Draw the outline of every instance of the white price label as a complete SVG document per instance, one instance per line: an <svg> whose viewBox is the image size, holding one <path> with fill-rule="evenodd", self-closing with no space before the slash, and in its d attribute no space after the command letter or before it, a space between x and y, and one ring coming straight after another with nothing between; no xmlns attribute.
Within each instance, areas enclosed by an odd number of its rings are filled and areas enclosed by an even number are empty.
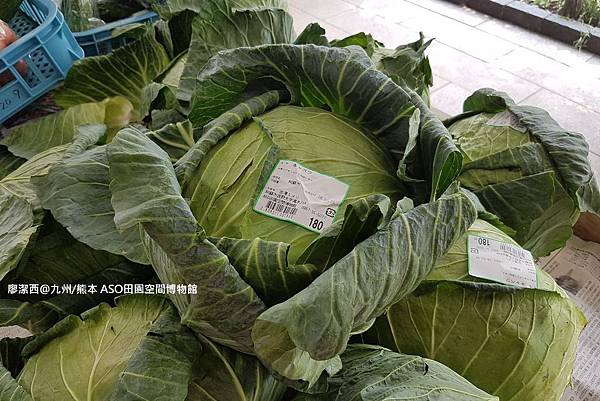
<svg viewBox="0 0 600 401"><path fill-rule="evenodd" d="M257 200L254 207L255 211L269 216L278 219L292 222L314 232L320 233L332 224L340 206L344 199L349 188L348 185L334 178L309 169L296 162L288 160L279 160Z"/></svg>
<svg viewBox="0 0 600 401"><path fill-rule="evenodd" d="M468 238L468 256L469 274L476 277L487 279L501 283L526 288L537 288L537 272L534 260L530 252L518 246L487 238L478 236L470 235Z"/></svg>

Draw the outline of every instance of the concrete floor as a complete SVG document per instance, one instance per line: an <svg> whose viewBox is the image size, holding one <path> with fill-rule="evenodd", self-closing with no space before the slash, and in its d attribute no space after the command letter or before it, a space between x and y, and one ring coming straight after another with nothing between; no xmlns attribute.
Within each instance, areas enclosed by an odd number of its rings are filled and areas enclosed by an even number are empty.
<svg viewBox="0 0 600 401"><path fill-rule="evenodd" d="M22 337L26 337L30 335L30 334L27 330L17 326L12 326L10 327L6 327L0 328L0 338L4 338L9 337L9 338Z"/></svg>
<svg viewBox="0 0 600 401"><path fill-rule="evenodd" d="M340 38L361 31L368 32L388 47L394 47L417 39L419 31L436 39L428 52L435 77L432 91L432 105L444 116L460 113L465 98L480 87L490 87L507 92L518 102L544 108L565 128L582 133L588 139L592 152L590 158L595 171L600 175L600 57L477 12L442 0L289 0L290 11L294 18L295 29L299 33L309 22L318 22L325 28L329 39Z"/></svg>

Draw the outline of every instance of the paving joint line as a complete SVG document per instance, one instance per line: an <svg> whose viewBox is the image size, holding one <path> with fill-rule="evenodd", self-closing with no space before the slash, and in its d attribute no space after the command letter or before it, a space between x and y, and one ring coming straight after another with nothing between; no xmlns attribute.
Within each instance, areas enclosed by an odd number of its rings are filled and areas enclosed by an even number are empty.
<svg viewBox="0 0 600 401"><path fill-rule="evenodd" d="M476 10L471 10L483 15L486 19L474 25L467 24L463 21L457 19L432 9L426 7L413 0L404 0L415 6L454 21L496 38L518 46L519 48L523 48L534 52L545 57L547 57L568 67L573 68L575 67L564 62L549 55L528 47L524 46L520 43L507 38L504 38L492 33L482 30L479 26L490 21L498 21L524 30L533 35L540 35L547 39L554 40L559 45L567 46L570 49L574 49L574 47L550 37L542 35L536 32L531 31L510 22L480 12ZM589 57L583 60L582 63L586 63L594 57L594 53L589 52ZM351 5L356 8L366 10L364 7L355 5L346 1L346 3ZM404 28L411 29L401 24L402 22L392 22ZM378 16L385 19L385 15L379 14L375 14ZM512 50L503 55L506 55L516 49L512 49ZM335 15L338 16L342 14L346 11Z"/></svg>
<svg viewBox="0 0 600 401"><path fill-rule="evenodd" d="M309 15L314 18L316 18L322 21L328 22L329 24L333 25L324 18L316 16L309 11L304 9L297 6L293 6L291 3L289 7L293 7ZM328 16L327 18L332 18L337 17L347 12L354 11L352 10L345 10L340 12L333 15ZM346 1L342 0L341 1L355 8L362 8Z"/></svg>
<svg viewBox="0 0 600 401"><path fill-rule="evenodd" d="M526 49L555 61L570 68L574 68L574 67L564 62L549 55L528 47L523 46L522 44L517 42L480 29L479 26L490 21L497 21L507 23L515 27L526 30L526 29L506 21L484 14L482 14L488 18L475 25L471 25L452 17L432 9L426 7L410 0L404 0L415 6L451 20L459 23L469 28L473 28L482 33L517 46L520 48ZM411 30L413 29L402 24L403 21L397 22L388 21L403 28ZM589 57L583 60L582 63L586 63L594 57L594 53L590 53ZM347 2L345 3L362 10L366 10L366 8ZM337 17L347 12L354 11L352 10L348 10L327 18ZM345 29L338 26L324 19L326 21L330 24L346 32ZM462 52L477 59L486 62L487 61L465 52ZM511 49L506 53L501 55L500 57L506 56L516 49ZM386 20L386 16L382 14L376 14L376 15ZM571 47L559 41L555 40L560 45ZM452 47L439 39L436 39L440 42ZM316 17L307 11L303 11L314 17ZM536 34L535 32L531 32L532 34ZM472 10L474 11L480 13L476 10Z"/></svg>
<svg viewBox="0 0 600 401"><path fill-rule="evenodd" d="M538 85L539 89L538 89L534 92L518 102L516 103L521 104L526 101L530 98L534 96L544 90L548 90L548 89Z"/></svg>
<svg viewBox="0 0 600 401"><path fill-rule="evenodd" d="M437 78L442 79L447 82L436 88L430 93L431 95L446 87L447 86L452 83L456 85L457 84L450 80L438 75ZM433 76L434 81L436 77L437 76Z"/></svg>
<svg viewBox="0 0 600 401"><path fill-rule="evenodd" d="M518 75L510 71L506 70L501 67L495 67L502 71L506 72L517 77L548 91L565 99L570 101L575 104L579 105L591 112L600 116L600 112L590 108L586 105L572 99L552 89L546 87L538 83L520 75Z"/></svg>
<svg viewBox="0 0 600 401"><path fill-rule="evenodd" d="M520 48L522 48L543 56L566 66L570 68L575 68L575 67L566 63L547 54L538 51L532 48L527 47L517 42L507 38L507 39L502 38L492 33L482 30L478 26L473 27L479 31L503 40L516 45ZM575 49L575 48L566 44L555 39L538 34L534 32L528 31L528 33L540 35L546 39L549 39L554 41L559 45L565 46L569 49ZM522 29L527 31L526 29L519 26L503 20L491 17L492 19L484 22L488 22L494 20L511 25L511 26ZM589 52L589 57L585 59L582 63L586 63L594 57L594 53ZM506 53L509 54L510 52Z"/></svg>
<svg viewBox="0 0 600 401"><path fill-rule="evenodd" d="M429 8L422 5L417 2L410 0L404 0L418 7L439 15L460 23L469 27L475 27L480 24L487 22L486 20L482 21L478 24L474 25L471 25L462 21L437 11ZM492 17L487 15L480 12L476 10L472 10L478 13L487 18L487 20L494 17Z"/></svg>

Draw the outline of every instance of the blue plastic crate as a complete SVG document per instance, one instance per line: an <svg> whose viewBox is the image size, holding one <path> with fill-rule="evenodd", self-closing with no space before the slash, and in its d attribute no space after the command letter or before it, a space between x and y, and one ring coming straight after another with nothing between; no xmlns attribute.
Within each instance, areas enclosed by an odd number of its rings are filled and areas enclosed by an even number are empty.
<svg viewBox="0 0 600 401"><path fill-rule="evenodd" d="M52 0L25 0L17 13L9 23L11 27L20 38L0 52L0 77L10 75L10 81L0 87L0 124L10 117L49 91L55 88L66 76L73 63L84 56L84 52L78 44L65 22L64 18ZM16 66L22 59L27 65L27 72L23 77L17 70Z"/></svg>
<svg viewBox="0 0 600 401"><path fill-rule="evenodd" d="M125 36L113 37L114 30L129 24L154 22L160 17L153 11L144 11L125 19L120 20L85 31L73 34L77 41L84 50L86 57L109 54L114 50L127 44L131 39Z"/></svg>

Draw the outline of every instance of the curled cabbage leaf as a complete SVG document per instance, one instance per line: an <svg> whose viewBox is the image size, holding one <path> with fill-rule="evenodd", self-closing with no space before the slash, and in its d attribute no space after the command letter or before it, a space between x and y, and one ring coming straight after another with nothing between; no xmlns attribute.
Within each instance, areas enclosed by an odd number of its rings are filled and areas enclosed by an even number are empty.
<svg viewBox="0 0 600 401"><path fill-rule="evenodd" d="M488 211L494 213L507 225L516 231L516 241L537 256L544 256L563 246L572 234L572 228L581 212L600 213L600 195L595 176L588 160L588 145L582 135L562 129L544 110L530 106L517 105L506 94L488 89L483 89L476 92L464 102L464 113L450 120L449 130L462 154L464 163L459 179L462 186L473 191Z"/></svg>

